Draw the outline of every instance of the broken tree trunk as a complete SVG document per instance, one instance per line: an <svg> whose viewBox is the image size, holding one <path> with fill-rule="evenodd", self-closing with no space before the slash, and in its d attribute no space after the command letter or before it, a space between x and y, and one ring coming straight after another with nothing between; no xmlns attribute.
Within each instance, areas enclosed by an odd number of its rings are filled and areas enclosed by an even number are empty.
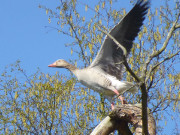
<svg viewBox="0 0 180 135"><path fill-rule="evenodd" d="M108 135L112 132L116 130L118 130L119 134L122 135L131 135L132 133L128 126L129 122L134 128L134 131L135 135L142 135L142 115L141 110L142 112L141 104L134 104L136 105L129 104L125 104L123 105L115 106L114 110L97 126L96 127L91 134L92 135ZM156 126L155 121L152 114L148 110L148 127L149 135L155 135L156 133Z"/></svg>

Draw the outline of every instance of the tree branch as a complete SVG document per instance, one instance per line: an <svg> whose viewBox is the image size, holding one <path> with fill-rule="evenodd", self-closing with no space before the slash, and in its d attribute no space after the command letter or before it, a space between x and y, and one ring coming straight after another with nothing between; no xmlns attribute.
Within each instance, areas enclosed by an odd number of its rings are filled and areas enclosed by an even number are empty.
<svg viewBox="0 0 180 135"><path fill-rule="evenodd" d="M151 73L160 65L166 61L169 60L175 56L179 54L180 50L178 51L174 54L170 56L163 59L162 61L158 63L150 69L146 78L146 82L145 80L146 83L150 77Z"/></svg>
<svg viewBox="0 0 180 135"><path fill-rule="evenodd" d="M135 79L139 84L141 81L141 80L132 70L129 66L124 56L124 60L123 63L126 68L126 69Z"/></svg>
<svg viewBox="0 0 180 135"><path fill-rule="evenodd" d="M178 24L175 26L175 30L176 29L180 28L180 24Z"/></svg>
<svg viewBox="0 0 180 135"><path fill-rule="evenodd" d="M179 13L177 17L170 30L168 34L167 35L166 40L164 42L162 48L157 51L153 51L152 53L148 58L144 66L144 71L142 75L142 79L143 77L145 80L146 75L145 75L147 71L147 68L149 64L153 58L159 56L166 48L170 39L171 38L173 33L175 30L177 26L177 23L179 19L180 13Z"/></svg>
<svg viewBox="0 0 180 135"><path fill-rule="evenodd" d="M80 47L83 58L86 62L88 65L89 63L89 62L85 56L84 51L83 49L81 40L79 39L75 29L74 29L73 25L70 21L68 15L64 15L66 16L66 20L67 22L70 26L72 30L75 35L76 40L77 39L79 46Z"/></svg>
<svg viewBox="0 0 180 135"><path fill-rule="evenodd" d="M179 19L180 13L179 14L172 26L169 32L163 45L162 48L152 54L151 57L155 57L159 55L165 50L172 35L177 26L176 25Z"/></svg>
<svg viewBox="0 0 180 135"><path fill-rule="evenodd" d="M134 126L135 130L135 135L142 135L143 131L142 133L142 109L140 104L130 105L132 104L125 104L123 105L115 106L115 109L95 128L91 134L92 135L108 135L115 130L119 130L117 131L122 135L131 135L132 133L129 128L128 125L128 123L132 124ZM151 114L149 110L148 111L148 123L149 135L155 135L156 133L156 124L152 114Z"/></svg>
<svg viewBox="0 0 180 135"><path fill-rule="evenodd" d="M175 29L176 24L178 20L178 18L174 23L170 30L164 43L161 49L160 49L152 54L151 58L152 56L152 58L155 57L159 56L166 48L171 37Z"/></svg>

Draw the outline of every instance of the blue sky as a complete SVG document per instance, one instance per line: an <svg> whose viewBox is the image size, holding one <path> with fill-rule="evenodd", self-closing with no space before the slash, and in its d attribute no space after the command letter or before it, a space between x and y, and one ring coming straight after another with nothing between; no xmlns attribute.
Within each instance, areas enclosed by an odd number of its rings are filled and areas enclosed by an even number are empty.
<svg viewBox="0 0 180 135"><path fill-rule="evenodd" d="M45 13L45 11L37 7L40 4L47 4L48 1L38 0L33 1L16 0L18 1L11 0L1 1L0 8L0 15L1 17L0 26L0 71L2 72L5 66L13 63L17 60L20 60L23 67L30 74L36 71L38 66L43 72L52 72L52 70L46 66L51 63L57 59L61 57L67 59L71 57L70 52L70 48L64 47L66 40L64 40L64 36L59 34L57 31L49 31L49 29L44 26L49 26L48 17ZM53 4L58 1L53 0L52 1ZM49 1L48 6L51 6Z"/></svg>
<svg viewBox="0 0 180 135"><path fill-rule="evenodd" d="M2 73L5 66L13 63L17 60L20 60L22 67L26 70L28 74L32 74L37 71L37 67L39 67L43 73L53 73L57 71L56 70L48 67L48 63L49 65L57 59L62 58L68 60L72 58L70 53L70 49L64 46L69 39L65 36L59 33L55 30L49 32L50 28L45 28L45 26L52 26L48 22L48 15L46 15L44 10L38 8L39 4L46 5L51 8L52 7L56 7L58 3L58 0L31 0L27 1L23 0L5 0L1 1L0 8L0 14L1 18L0 25L0 73ZM129 8L133 6L127 6L123 8ZM62 73L66 70L58 70ZM121 4L121 8L123 7Z"/></svg>
<svg viewBox="0 0 180 135"><path fill-rule="evenodd" d="M45 5L49 8L55 8L58 4L58 0L33 0L29 1L19 0L6 0L1 2L0 7L0 17L1 15L0 27L0 72L2 72L5 66L13 63L17 60L20 60L23 68L30 74L35 72L38 66L42 71L42 72L49 73L55 72L55 69L49 68L46 66L49 64L60 58L68 60L72 58L70 52L70 48L64 46L69 40L67 37L59 33L55 30L50 30L49 28L45 28L45 26L56 26L48 23L48 16L43 9L38 8L39 4ZM125 2L122 2L122 5L126 5ZM129 8L133 6L129 6L125 8Z"/></svg>

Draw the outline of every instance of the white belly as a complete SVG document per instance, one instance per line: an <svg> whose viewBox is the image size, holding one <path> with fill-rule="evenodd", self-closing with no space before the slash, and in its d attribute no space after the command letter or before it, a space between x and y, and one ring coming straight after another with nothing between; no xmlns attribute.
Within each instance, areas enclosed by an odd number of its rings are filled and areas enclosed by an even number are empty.
<svg viewBox="0 0 180 135"><path fill-rule="evenodd" d="M114 91L113 90L117 89L119 93L122 94L129 88L131 88L133 84L129 82L124 81L120 81L115 77L108 75L99 74L98 72L90 70L89 71L87 70L85 71L81 70L82 74L76 76L81 83L89 88L94 90L107 96L111 96L115 95ZM134 92L134 90L131 90L129 91Z"/></svg>
<svg viewBox="0 0 180 135"><path fill-rule="evenodd" d="M78 79L80 82L81 83L89 88L105 95L114 95L114 92L107 87L111 82L107 82L109 81L104 77L105 76L101 74L96 71L92 70L87 70L85 71L81 70L81 74L80 75L76 75Z"/></svg>

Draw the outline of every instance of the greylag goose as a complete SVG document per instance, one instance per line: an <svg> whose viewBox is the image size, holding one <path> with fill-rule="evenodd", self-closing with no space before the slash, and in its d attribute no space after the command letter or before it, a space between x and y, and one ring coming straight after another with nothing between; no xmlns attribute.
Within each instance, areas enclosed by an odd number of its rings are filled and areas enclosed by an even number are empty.
<svg viewBox="0 0 180 135"><path fill-rule="evenodd" d="M117 46L114 42L110 37L106 35L105 39L96 57L92 63L88 67L83 69L79 69L73 65L70 64L64 60L60 59L49 65L49 67L65 68L71 71L83 85L87 86L87 87L96 91L103 94L111 103L112 110L114 108L114 104L111 98L115 95L119 95L119 99L121 100L122 104L126 102L125 101L124 98L119 94L123 94L127 90L133 93L137 92L137 87L133 87L133 83L125 81L119 81L122 79L123 63L122 65L123 57L123 52L121 48ZM138 34L145 18L145 16L149 7L149 1L138 0L134 7L131 10L110 32L109 34L115 38L126 50L128 54L129 54L132 47L133 41Z"/></svg>

